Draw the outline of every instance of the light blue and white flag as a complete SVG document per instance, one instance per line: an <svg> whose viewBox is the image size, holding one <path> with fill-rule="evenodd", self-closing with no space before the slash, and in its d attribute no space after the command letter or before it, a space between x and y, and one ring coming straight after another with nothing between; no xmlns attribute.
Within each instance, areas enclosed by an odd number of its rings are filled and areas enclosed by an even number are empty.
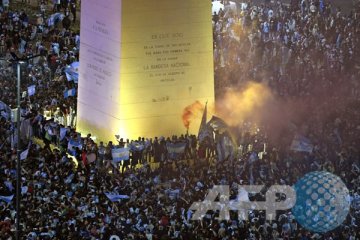
<svg viewBox="0 0 360 240"><path fill-rule="evenodd" d="M28 187L27 186L23 186L22 188L21 186L21 194L23 195L27 193L28 191Z"/></svg>
<svg viewBox="0 0 360 240"><path fill-rule="evenodd" d="M74 71L74 72L78 73L79 71L80 64L77 60L76 62L72 62L70 65L70 66Z"/></svg>
<svg viewBox="0 0 360 240"><path fill-rule="evenodd" d="M50 16L47 21L48 26L51 27L49 26L54 26L58 23L64 19L65 15L61 13L57 12L59 13L55 13Z"/></svg>
<svg viewBox="0 0 360 240"><path fill-rule="evenodd" d="M14 186L13 186L11 181L4 181L4 185L10 190L8 191L13 191L14 190Z"/></svg>
<svg viewBox="0 0 360 240"><path fill-rule="evenodd" d="M297 152L305 152L312 153L313 149L314 148L309 139L306 138L302 136L298 135L296 135L293 140L290 147L291 150Z"/></svg>
<svg viewBox="0 0 360 240"><path fill-rule="evenodd" d="M6 203L10 203L12 200L14 196L15 195L12 195L8 196L0 196L0 200L2 200L6 202Z"/></svg>
<svg viewBox="0 0 360 240"><path fill-rule="evenodd" d="M220 133L224 133L228 128L228 126L225 122L225 121L218 117L214 116L213 116L207 124L213 129L219 131Z"/></svg>
<svg viewBox="0 0 360 240"><path fill-rule="evenodd" d="M77 89L74 88L64 91L64 98L67 98L71 96L75 96L76 94L76 90Z"/></svg>
<svg viewBox="0 0 360 240"><path fill-rule="evenodd" d="M68 150L69 154L72 154L70 155L75 156L76 154L76 148L82 149L82 142L78 140L79 141L75 141L74 139L71 139L68 143Z"/></svg>
<svg viewBox="0 0 360 240"><path fill-rule="evenodd" d="M36 85L30 85L32 86L28 86L28 90L27 93L28 91L28 96L33 96L36 92Z"/></svg>
<svg viewBox="0 0 360 240"><path fill-rule="evenodd" d="M64 70L68 81L75 81L73 82L78 83L79 73L79 66L80 66L79 62L74 62L67 66Z"/></svg>
<svg viewBox="0 0 360 240"><path fill-rule="evenodd" d="M116 163L120 162L124 160L129 160L130 150L129 148L115 148L117 149L112 149L112 154L113 162Z"/></svg>
<svg viewBox="0 0 360 240"><path fill-rule="evenodd" d="M166 191L167 194L171 200L178 199L180 195L180 191L182 190L178 189L174 189L176 190L169 189L171 190Z"/></svg>
<svg viewBox="0 0 360 240"><path fill-rule="evenodd" d="M198 139L200 143L204 141L207 138L211 140L213 140L213 131L211 127L206 123L207 121L207 102L206 102L201 122L199 129L198 135Z"/></svg>
<svg viewBox="0 0 360 240"><path fill-rule="evenodd" d="M127 195L123 195L115 193L105 193L106 197L111 201L114 202L120 200L127 199L131 198Z"/></svg>
<svg viewBox="0 0 360 240"><path fill-rule="evenodd" d="M168 152L168 153L173 154L180 154L184 153L186 145L186 143L184 142L180 142L178 143L167 143L166 145Z"/></svg>
<svg viewBox="0 0 360 240"><path fill-rule="evenodd" d="M130 145L131 152L132 151L143 151L145 147L144 144L137 142L132 142Z"/></svg>
<svg viewBox="0 0 360 240"><path fill-rule="evenodd" d="M20 160L25 160L27 158L29 151L29 149L27 149L23 151L20 155Z"/></svg>

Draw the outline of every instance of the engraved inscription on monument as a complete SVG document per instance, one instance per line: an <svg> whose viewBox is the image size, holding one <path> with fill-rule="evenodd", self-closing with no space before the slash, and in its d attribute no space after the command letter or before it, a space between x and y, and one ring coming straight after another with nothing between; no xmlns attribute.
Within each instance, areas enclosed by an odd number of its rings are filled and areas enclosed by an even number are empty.
<svg viewBox="0 0 360 240"><path fill-rule="evenodd" d="M158 34L152 34L150 37L151 41L144 45L144 55L148 60L144 66L143 65L143 70L147 72L150 79L160 82L173 82L185 77L187 68L191 67L191 63L185 59L183 55L191 53L191 42L187 41L183 38L185 34L181 33L160 33Z"/></svg>

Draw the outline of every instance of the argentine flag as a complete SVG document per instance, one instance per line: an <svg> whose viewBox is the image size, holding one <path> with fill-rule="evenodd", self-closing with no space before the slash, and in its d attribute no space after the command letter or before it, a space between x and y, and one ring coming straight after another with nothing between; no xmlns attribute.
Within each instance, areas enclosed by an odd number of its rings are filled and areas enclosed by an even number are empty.
<svg viewBox="0 0 360 240"><path fill-rule="evenodd" d="M67 98L71 96L75 96L76 94L76 89L74 88L72 89L71 89L64 91L64 98Z"/></svg>
<svg viewBox="0 0 360 240"><path fill-rule="evenodd" d="M128 199L131 198L127 195L122 195L115 193L105 193L106 197L111 201L113 202L124 199Z"/></svg>
<svg viewBox="0 0 360 240"><path fill-rule="evenodd" d="M130 146L132 152L133 151L140 151L144 150L145 147L144 144L143 144L136 142L132 142Z"/></svg>
<svg viewBox="0 0 360 240"><path fill-rule="evenodd" d="M36 90L36 86L34 85L32 85L28 87L28 96L33 96L35 94Z"/></svg>
<svg viewBox="0 0 360 240"><path fill-rule="evenodd" d="M313 146L310 141L310 140L302 136L298 135L296 135L293 140L291 144L290 148L292 151L301 152L306 152L311 153L313 150Z"/></svg>
<svg viewBox="0 0 360 240"><path fill-rule="evenodd" d="M25 160L27 158L29 151L29 149L27 149L23 151L20 155L20 160Z"/></svg>
<svg viewBox="0 0 360 240"><path fill-rule="evenodd" d="M78 140L79 141L75 141L74 139L71 139L68 143L68 150L69 154L72 154L70 155L75 156L76 154L76 148L82 149L82 142Z"/></svg>
<svg viewBox="0 0 360 240"><path fill-rule="evenodd" d="M80 66L79 62L74 62L67 66L64 70L68 81L75 81L73 82L78 83L79 73L79 66Z"/></svg>
<svg viewBox="0 0 360 240"><path fill-rule="evenodd" d="M2 200L6 202L6 203L10 203L12 200L14 196L15 195L12 195L8 196L0 196L0 200Z"/></svg>
<svg viewBox="0 0 360 240"><path fill-rule="evenodd" d="M59 13L55 13L50 16L47 21L48 26L51 27L49 26L54 26L59 22L63 20L65 16L64 14L57 12Z"/></svg>
<svg viewBox="0 0 360 240"><path fill-rule="evenodd" d="M168 152L171 154L181 154L185 151L186 143L184 142L180 142L178 143L168 143L166 144Z"/></svg>
<svg viewBox="0 0 360 240"><path fill-rule="evenodd" d="M130 150L129 148L115 148L117 149L112 149L112 154L113 162L116 163L117 163L124 160L129 160L129 156Z"/></svg>

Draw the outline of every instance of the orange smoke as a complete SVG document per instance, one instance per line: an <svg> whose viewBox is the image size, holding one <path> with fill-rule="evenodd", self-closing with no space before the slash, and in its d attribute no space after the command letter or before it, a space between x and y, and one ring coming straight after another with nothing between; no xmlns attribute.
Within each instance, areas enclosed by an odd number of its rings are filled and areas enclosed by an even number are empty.
<svg viewBox="0 0 360 240"><path fill-rule="evenodd" d="M184 108L182 117L183 123L187 130L189 127L191 123L192 118L193 118L203 111L204 109L204 107L199 101L195 101L195 102L188 106Z"/></svg>
<svg viewBox="0 0 360 240"><path fill-rule="evenodd" d="M243 89L239 90L228 90L225 94L223 98L217 101L216 106L216 111L219 117L221 117L228 125L233 126L237 126L242 123L245 119L250 118L256 118L260 115L262 110L273 98L271 91L266 85L258 83L250 82Z"/></svg>

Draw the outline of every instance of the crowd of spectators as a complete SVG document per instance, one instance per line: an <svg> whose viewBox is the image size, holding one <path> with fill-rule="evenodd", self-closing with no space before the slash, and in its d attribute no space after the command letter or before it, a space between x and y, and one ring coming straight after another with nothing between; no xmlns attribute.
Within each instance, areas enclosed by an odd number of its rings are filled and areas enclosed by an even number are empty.
<svg viewBox="0 0 360 240"><path fill-rule="evenodd" d="M219 97L226 88L236 88L251 80L267 84L279 98L307 103L306 114L296 128L313 143L314 149L311 153L296 153L288 149L293 135L285 131L279 140L271 141L266 123L258 123L256 132L249 130L243 134L238 143L241 147L235 158L217 162L216 147L203 145L193 136L142 138L135 140L123 140L120 135L117 143L96 143L89 134L82 139L76 131L76 97L64 97L64 92L78 86L74 81L69 81L64 71L67 66L79 59L79 34L73 30L76 26L76 14L69 15L72 1L55 1L53 5L40 1L35 20L25 11L6 7L1 10L0 49L3 59L11 59L11 52L19 56L39 55L22 68L22 93L31 85L36 85L35 95L22 94L21 108L21 139L15 138L16 127L7 108L16 108L16 64L2 60L0 88L1 111L0 136L0 239L14 239L16 213L15 209L16 145L20 144L27 154L22 161L21 222L23 239L223 239L350 239L359 239L360 217L360 156L359 69L359 6L356 1L351 12L334 9L329 1L303 1L291 1L291 5L267 1L261 5L254 5L250 0L236 9L228 8L213 15L216 92ZM298 224L290 210L280 212L274 221L265 221L264 212L250 211L248 221L240 221L233 212L229 221L216 221L218 213L209 211L202 221L192 221L191 203L204 200L209 189L216 185L230 185L232 199L237 198L237 184L255 184L264 185L283 184L292 185L306 173L316 170L328 171L341 177L349 189L353 203L346 221L335 230L325 234L311 233ZM140 152L133 151L130 160L121 162L122 167L112 163L111 148L138 144L145 146ZM168 154L167 143L186 143L184 154L175 159ZM64 11L66 16L63 21L49 26L45 20L57 11ZM67 153L69 141L77 142L81 139L81 145L72 156ZM261 158L254 163L249 161L250 155L262 152ZM262 195L249 197L264 199ZM33 136L45 142L34 141Z"/></svg>

